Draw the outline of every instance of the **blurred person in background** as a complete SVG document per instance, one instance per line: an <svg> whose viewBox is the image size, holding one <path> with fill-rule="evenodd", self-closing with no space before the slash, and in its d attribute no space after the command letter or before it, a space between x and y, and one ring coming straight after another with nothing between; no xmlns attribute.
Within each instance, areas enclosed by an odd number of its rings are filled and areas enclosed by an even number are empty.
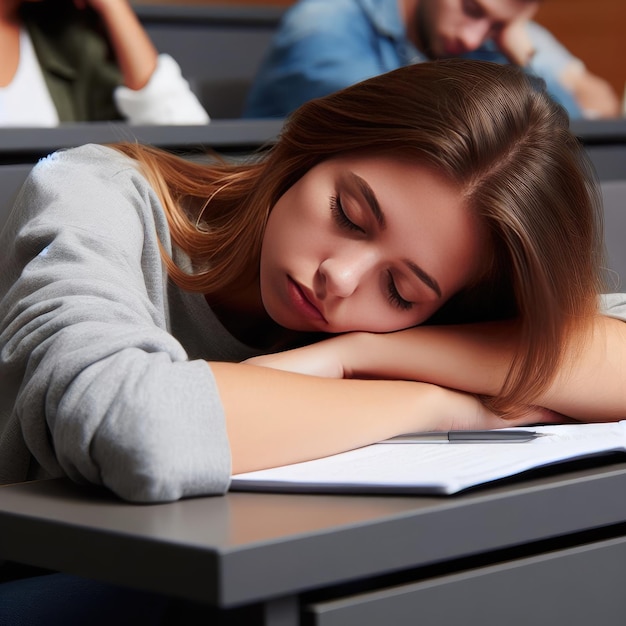
<svg viewBox="0 0 626 626"><path fill-rule="evenodd" d="M125 120L134 124L207 124L209 116L191 90L178 65L171 56L158 53L127 0L0 0L0 125L52 127L64 122L82 122L112 120Z"/></svg>
<svg viewBox="0 0 626 626"><path fill-rule="evenodd" d="M609 84L592 73L545 29L531 20L540 6L540 0L299 0L286 12L250 91L244 117L284 117L305 101L322 96L368 78L409 64L456 56L518 65L546 82L549 93L566 108L571 118L615 117L620 114L619 99Z"/></svg>

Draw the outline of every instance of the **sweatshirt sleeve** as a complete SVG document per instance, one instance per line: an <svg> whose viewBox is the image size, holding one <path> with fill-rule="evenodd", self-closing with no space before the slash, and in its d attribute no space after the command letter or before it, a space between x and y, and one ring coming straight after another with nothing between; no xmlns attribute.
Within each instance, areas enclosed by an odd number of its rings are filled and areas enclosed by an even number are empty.
<svg viewBox="0 0 626 626"><path fill-rule="evenodd" d="M576 57L556 39L552 33L542 26L535 22L530 21L527 25L529 35L535 51L535 54L531 62L531 67L536 74L540 76L550 76L560 81L563 73L571 64L578 64L582 65L582 61Z"/></svg>
<svg viewBox="0 0 626 626"><path fill-rule="evenodd" d="M603 314L607 316L626 321L626 293L610 293L608 294L603 294L600 298L600 309Z"/></svg>
<svg viewBox="0 0 626 626"><path fill-rule="evenodd" d="M142 502L167 501L187 496L222 493L229 487L230 453L220 396L208 364L202 360L189 360L181 344L168 332L165 271L161 262L156 233L160 230L164 246L169 247L164 217L154 193L129 162L115 153L114 164L95 158L88 164L73 150L37 165L18 199L15 236L9 240L2 266L14 277L0 302L1 373L8 380L20 379L13 409L31 455L52 474L62 471L75 480L104 485L126 500Z"/></svg>
<svg viewBox="0 0 626 626"><path fill-rule="evenodd" d="M210 117L196 96L192 91L188 82L182 75L180 65L168 54L159 54L157 61L157 66L149 81L142 89L134 90L124 86L118 86L114 92L114 98L117 108L130 124L159 125L207 125L210 121Z"/></svg>

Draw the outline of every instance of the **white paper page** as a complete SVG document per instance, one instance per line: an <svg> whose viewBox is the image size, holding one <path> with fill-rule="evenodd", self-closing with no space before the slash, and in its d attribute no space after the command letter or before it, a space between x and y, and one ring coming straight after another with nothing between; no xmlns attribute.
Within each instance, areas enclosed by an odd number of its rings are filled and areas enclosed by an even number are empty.
<svg viewBox="0 0 626 626"><path fill-rule="evenodd" d="M547 435L526 443L508 443L388 444L380 443L344 453L311 461L233 476L231 489L277 489L293 491L327 491L380 492L386 490L419 493L453 493L471 486L514 475L523 471L561 461L617 450L626 450L626 420L618 423L586 424L544 426L531 428Z"/></svg>

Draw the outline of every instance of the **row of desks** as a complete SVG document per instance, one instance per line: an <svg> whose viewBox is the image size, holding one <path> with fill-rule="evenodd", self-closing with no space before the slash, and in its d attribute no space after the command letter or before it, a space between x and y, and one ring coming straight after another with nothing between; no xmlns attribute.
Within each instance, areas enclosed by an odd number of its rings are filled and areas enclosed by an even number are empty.
<svg viewBox="0 0 626 626"><path fill-rule="evenodd" d="M244 119L214 120L206 126L137 126L119 122L77 123L51 128L0 128L0 165L33 164L40 158L62 148L74 147L88 143L111 143L121 141L137 141L184 153L210 149L225 154L246 154L274 141L282 126L282 120L264 119L254 120Z"/></svg>
<svg viewBox="0 0 626 626"><path fill-rule="evenodd" d="M202 605L211 624L258 626L380 626L480 624L484 626L577 626L623 624L626 611L626 464L621 456L544 470L451 497L315 495L236 493L156 505L129 505L96 488L77 486L64 479L0 487L0 557L138 589L149 590Z"/></svg>
<svg viewBox="0 0 626 626"><path fill-rule="evenodd" d="M125 140L138 141L175 150L186 151L202 148L209 148L226 153L246 153L274 140L280 131L283 121L275 119L234 119L216 119L206 126L133 126L118 122L68 124L55 128L0 128L0 165L24 163L34 163L39 158L57 149L80 145L88 142L105 143ZM587 149L601 180L626 180L626 119L572 122L572 128Z"/></svg>

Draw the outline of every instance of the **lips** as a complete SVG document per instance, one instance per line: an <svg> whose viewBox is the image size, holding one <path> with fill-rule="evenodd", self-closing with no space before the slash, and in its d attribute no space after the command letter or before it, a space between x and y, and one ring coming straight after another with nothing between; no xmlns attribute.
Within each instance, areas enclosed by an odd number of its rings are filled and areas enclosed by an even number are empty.
<svg viewBox="0 0 626 626"><path fill-rule="evenodd" d="M328 323L324 316L318 305L315 297L312 292L296 283L291 277L288 277L288 291L292 306L297 312L300 315L306 319L320 321Z"/></svg>

